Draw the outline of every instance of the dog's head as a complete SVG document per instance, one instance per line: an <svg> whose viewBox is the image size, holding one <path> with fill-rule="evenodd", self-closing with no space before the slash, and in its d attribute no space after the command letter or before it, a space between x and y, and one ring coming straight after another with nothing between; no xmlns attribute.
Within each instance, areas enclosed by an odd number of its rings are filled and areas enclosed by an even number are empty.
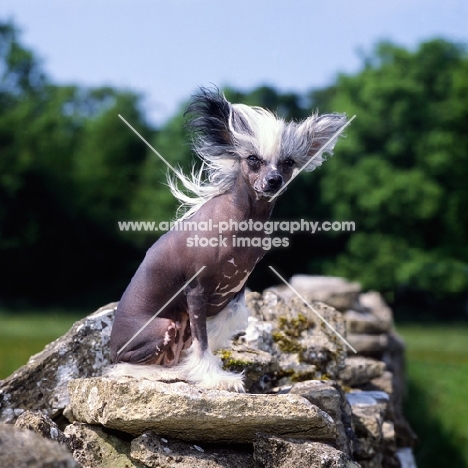
<svg viewBox="0 0 468 468"><path fill-rule="evenodd" d="M301 122L286 122L269 111L259 107L252 107L242 104L231 104L219 93L203 89L194 99L187 112L190 117L190 127L196 133L194 148L208 166L210 182L216 185L225 186L234 181L240 174L253 190L257 197L272 197L290 180L295 171L302 169L312 171L324 161L326 152L331 155L338 136L329 141L346 122L346 116L342 114L313 115ZM317 152L328 142L326 149L318 156Z"/></svg>

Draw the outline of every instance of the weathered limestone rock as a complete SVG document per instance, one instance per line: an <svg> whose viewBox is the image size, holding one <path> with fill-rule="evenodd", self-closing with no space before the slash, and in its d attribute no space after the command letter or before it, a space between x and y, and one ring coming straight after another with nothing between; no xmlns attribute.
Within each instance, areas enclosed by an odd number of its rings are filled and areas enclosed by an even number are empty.
<svg viewBox="0 0 468 468"><path fill-rule="evenodd" d="M189 468L256 468L257 466L253 460L253 454L230 449L204 447L194 444L190 444L174 440L169 440L159 436L152 431L148 431L132 441L130 455L133 461L141 462L145 467L154 468L166 467Z"/></svg>
<svg viewBox="0 0 468 468"><path fill-rule="evenodd" d="M259 434L254 441L254 460L263 468L297 468L301 467L316 468L360 468L360 465L353 461L344 453L324 443L290 439L285 439L274 436L270 436Z"/></svg>
<svg viewBox="0 0 468 468"><path fill-rule="evenodd" d="M280 371L280 367L277 360L268 352L253 348L243 344L235 344L229 349L224 349L216 353L220 356L223 363L223 369L239 373L244 371L244 378L245 390L249 393L266 393L271 387L277 375Z"/></svg>
<svg viewBox="0 0 468 468"><path fill-rule="evenodd" d="M347 401L343 393L337 384L333 381L327 380L323 381L317 380L312 380L295 384L290 390L290 394L297 394L302 396L317 406L331 416L335 423L337 430L337 434L336 447L347 455L351 455L353 452L354 431L351 425L351 410Z"/></svg>
<svg viewBox="0 0 468 468"><path fill-rule="evenodd" d="M340 311L344 311L353 308L357 303L361 287L359 283L352 283L343 278L337 277L332 277L305 275L293 275L290 280L290 285L308 300L324 302ZM285 298L294 297L295 293L286 286L281 286L272 288Z"/></svg>
<svg viewBox="0 0 468 468"><path fill-rule="evenodd" d="M348 331L353 331L347 337L360 354L371 356L381 359L386 365L386 371L379 377L375 377L369 382L357 385L364 390L381 390L387 392L390 396L390 402L386 417L394 423L397 442L399 447L413 447L417 439L414 433L408 424L402 412L405 383L404 342L392 329L393 325L393 315L391 310L378 292L369 292L359 295L360 311L375 318L371 320L374 326L379 325L373 329L363 325L363 321L359 324L355 321L354 326L347 321ZM390 326L385 332L375 335L371 333L378 333L386 325ZM358 330L365 334L359 335Z"/></svg>
<svg viewBox="0 0 468 468"><path fill-rule="evenodd" d="M368 291L370 292L363 293L359 295L359 303L362 309L369 312L377 318L383 323L387 323L393 326L393 312L388 306L380 293L375 291Z"/></svg>
<svg viewBox="0 0 468 468"><path fill-rule="evenodd" d="M65 430L65 435L69 438L71 451L75 460L80 464L82 468L145 468L145 465L134 461L130 458L130 441L123 440L114 435L107 434L102 427L78 423L74 423L67 426Z"/></svg>
<svg viewBox="0 0 468 468"><path fill-rule="evenodd" d="M388 334L371 335L367 334L348 334L347 339L352 346L354 347L358 354L371 357L381 358L389 345L389 341Z"/></svg>
<svg viewBox="0 0 468 468"><path fill-rule="evenodd" d="M360 288L339 278L319 278L297 277L292 282L314 307L315 313L299 298L281 287L262 293L247 293L247 304L252 314L245 334L237 337L231 348L219 351L225 369L244 373L248 394L201 390L183 382L164 383L143 379L98 377L109 363L109 338L116 304L107 306L74 325L68 333L31 358L28 364L0 383L0 421L16 422L18 427L31 429L25 437L37 439L32 446L60 442L84 468L138 468L153 467L180 468L196 466L201 468L330 467L357 468L356 459L362 468L402 468L414 468L411 450L415 437L401 412L404 387L404 344L393 330L392 312L377 292L360 294ZM74 466L69 454L63 465L62 454L49 450L47 456L30 457L31 466ZM0 466L27 466L19 464L2 464L3 449L18 455L23 441L2 436L0 430ZM356 348L360 355L353 355L331 329L318 317L317 312ZM322 299L337 307L340 311L315 299ZM42 465L40 460L47 460L50 464Z"/></svg>
<svg viewBox="0 0 468 468"><path fill-rule="evenodd" d="M16 427L9 424L0 424L0 467L10 468L80 468L66 448L52 440L48 440L44 438L32 431Z"/></svg>
<svg viewBox="0 0 468 468"><path fill-rule="evenodd" d="M380 391L366 391L362 392L356 391L347 394L347 399L351 406L353 422L357 439L355 447L355 455L362 467L369 468L378 468L382 466L390 468L399 468L398 461L396 457L396 444L394 427L393 423L389 421L385 421L389 403L389 397L387 393Z"/></svg>
<svg viewBox="0 0 468 468"><path fill-rule="evenodd" d="M346 322L346 326L348 334L379 334L389 332L393 326L392 319L387 319L383 320L369 312L359 312L355 310L347 310L343 315Z"/></svg>
<svg viewBox="0 0 468 468"><path fill-rule="evenodd" d="M305 398L313 404L318 406L335 420L341 416L341 395L335 386L333 381L312 380L310 381L306 381L295 384L291 389L289 393L303 396Z"/></svg>
<svg viewBox="0 0 468 468"><path fill-rule="evenodd" d="M377 390L383 391L390 395L391 400L394 388L393 381L393 373L385 369L381 376L376 377L372 379L366 384L360 386L361 389L370 391Z"/></svg>
<svg viewBox="0 0 468 468"><path fill-rule="evenodd" d="M33 431L44 438L56 441L69 448L69 439L59 428L56 423L43 413L36 411L31 411L27 410L18 417L15 423L16 427Z"/></svg>
<svg viewBox="0 0 468 468"><path fill-rule="evenodd" d="M382 427L382 441L383 459L385 464L385 468L395 467L396 468L400 468L398 463L396 442L395 431L393 422L389 421L384 421ZM391 461L391 463L388 462Z"/></svg>
<svg viewBox="0 0 468 468"><path fill-rule="evenodd" d="M347 394L347 399L351 406L355 427L357 435L367 438L371 438L379 443L382 436L382 426L386 409L389 399L387 394L383 392L352 392Z"/></svg>
<svg viewBox="0 0 468 468"><path fill-rule="evenodd" d="M115 303L101 308L93 314L78 322L62 337L47 345L43 351L31 357L26 365L4 380L0 382L0 422L13 422L25 409L40 410L52 418L58 415L68 403L67 385L69 381L76 378L100 375L104 367L109 366L109 341L115 307Z"/></svg>
<svg viewBox="0 0 468 468"><path fill-rule="evenodd" d="M224 391L206 391L182 382L168 384L163 382L125 378L116 379L106 378L91 378L71 381L69 387L71 412L76 420L90 424L101 424L106 427L137 435L151 429L161 435L187 441L224 442L235 441L241 443L252 442L257 431L310 439L335 439L336 433L335 424L330 416L305 399L297 395L263 395L241 394Z"/></svg>
<svg viewBox="0 0 468 468"><path fill-rule="evenodd" d="M393 315L392 311L385 302L380 293L372 291L366 293L360 294L354 308L344 311L348 334L378 334L390 332L393 327Z"/></svg>
<svg viewBox="0 0 468 468"><path fill-rule="evenodd" d="M394 332L389 335L389 345L384 357L389 369L392 373L392 384L391 401L393 406L394 416L394 421L397 441L400 447L413 447L417 441L417 437L412 430L403 414L403 400L406 386L405 375L405 359L404 354L405 348L403 340Z"/></svg>
<svg viewBox="0 0 468 468"><path fill-rule="evenodd" d="M345 367L339 372L339 378L344 385L351 387L359 386L371 381L372 379L380 377L385 370L386 366L384 362L361 356L348 356L345 361Z"/></svg>
<svg viewBox="0 0 468 468"><path fill-rule="evenodd" d="M285 300L275 292L267 291L262 295L252 293L247 295L247 304L252 314L246 333L239 339L254 348L267 352L277 360L280 367L277 384L281 386L304 380L319 379L324 376L335 379L345 364L346 346L340 338L318 317L317 312L337 331L343 336L346 332L343 316L332 307L319 302L312 302L314 312L297 296Z"/></svg>

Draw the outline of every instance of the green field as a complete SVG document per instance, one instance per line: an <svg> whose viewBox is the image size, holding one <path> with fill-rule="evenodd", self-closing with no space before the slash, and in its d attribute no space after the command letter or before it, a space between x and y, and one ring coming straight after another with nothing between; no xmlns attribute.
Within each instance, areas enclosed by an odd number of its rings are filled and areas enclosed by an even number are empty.
<svg viewBox="0 0 468 468"><path fill-rule="evenodd" d="M419 468L468 468L468 324L454 326L443 326L439 325L419 326L402 325L397 327L399 334L405 339L407 349L408 393L405 412L421 441L415 450ZM45 345L66 332L74 322L84 315L69 314L57 312L50 314L22 314L0 313L0 380L25 363L31 355L43 349Z"/></svg>
<svg viewBox="0 0 468 468"><path fill-rule="evenodd" d="M44 346L65 333L70 328L73 323L86 315L85 313L81 314L76 313L72 314L61 311L44 314L34 313L20 313L0 312L0 379L4 378L10 374L19 367L26 364L30 356L42 350Z"/></svg>
<svg viewBox="0 0 468 468"><path fill-rule="evenodd" d="M408 395L404 412L421 441L415 450L419 468L468 468L468 324L446 326L437 325L423 326L398 326L398 331L405 341L407 348Z"/></svg>

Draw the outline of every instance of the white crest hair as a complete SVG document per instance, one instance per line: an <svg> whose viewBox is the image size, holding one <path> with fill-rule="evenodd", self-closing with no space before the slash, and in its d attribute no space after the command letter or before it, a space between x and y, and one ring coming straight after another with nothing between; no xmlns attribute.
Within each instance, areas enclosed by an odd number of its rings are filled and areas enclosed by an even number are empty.
<svg viewBox="0 0 468 468"><path fill-rule="evenodd" d="M332 155L338 137L329 143L320 156L313 157L346 122L346 116L342 114L315 114L301 122L286 122L268 110L258 107L229 103L224 96L206 89L201 89L199 94L195 96L186 113L189 117L189 127L194 133L193 148L203 162L199 170L192 169L190 177L185 176L180 169L175 173L175 177L168 175L168 184L173 194L181 203L179 210L187 210L179 219L187 218L197 211L202 205L212 198L231 189L238 175L240 160L252 155L273 163L290 158L296 162L296 170L311 160L304 170L312 171L326 160L325 154ZM189 195L178 187L179 180L185 189L193 195Z"/></svg>

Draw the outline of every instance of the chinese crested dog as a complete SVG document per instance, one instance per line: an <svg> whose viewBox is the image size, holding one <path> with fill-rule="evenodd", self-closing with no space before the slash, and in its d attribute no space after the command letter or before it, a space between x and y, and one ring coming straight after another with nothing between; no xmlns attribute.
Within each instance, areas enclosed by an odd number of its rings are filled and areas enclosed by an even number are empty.
<svg viewBox="0 0 468 468"><path fill-rule="evenodd" d="M346 125L346 117L341 114L313 115L300 122L287 122L265 109L230 103L219 93L202 89L189 106L187 113L194 136L194 150L204 163L201 170L188 178L178 171L177 177L194 196L190 197L178 188L175 180L170 180L171 191L189 210L177 222L177 226L162 236L149 250L119 302L111 335L111 359L114 365L108 374L139 376L157 380L183 380L204 388L243 391L243 375L222 370L221 360L213 352L228 345L233 335L246 328L248 312L244 302L244 288L249 275L265 253L262 243L238 248L231 242L236 235L249 238L268 237L264 232L235 229L244 220L264 223L269 220L276 198L294 174L301 169L312 171L324 161L323 153L331 154L341 129ZM223 239L219 238L218 231L212 234L217 240L195 248L187 239L210 235L203 228L209 220L213 229L224 225Z"/></svg>

